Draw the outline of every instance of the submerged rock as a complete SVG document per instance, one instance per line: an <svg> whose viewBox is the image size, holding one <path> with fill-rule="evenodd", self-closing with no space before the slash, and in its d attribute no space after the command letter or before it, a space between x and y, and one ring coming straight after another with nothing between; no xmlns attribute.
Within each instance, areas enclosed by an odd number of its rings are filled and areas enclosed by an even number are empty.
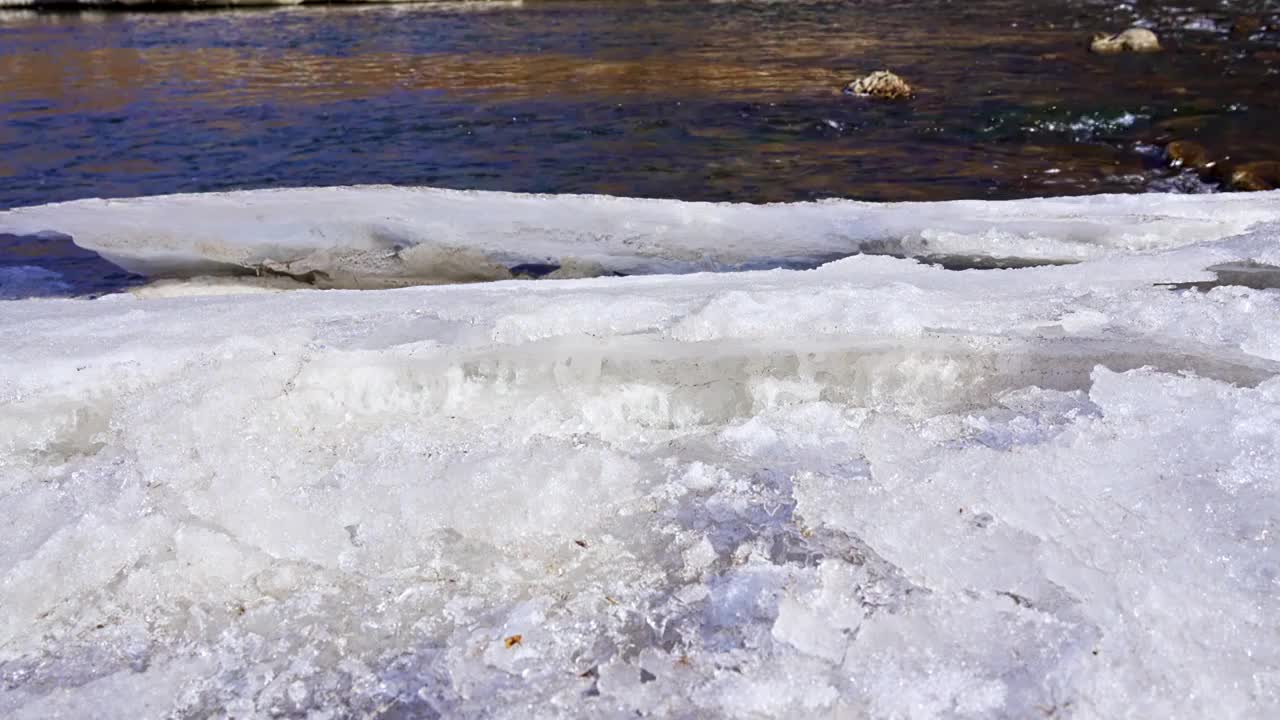
<svg viewBox="0 0 1280 720"><path fill-rule="evenodd" d="M1095 53L1102 54L1116 54L1126 52L1145 53L1158 52L1162 49L1157 37L1152 31L1142 28L1131 28L1117 34L1111 35L1103 33L1096 34L1091 41L1090 50Z"/></svg>
<svg viewBox="0 0 1280 720"><path fill-rule="evenodd" d="M1234 190L1251 191L1262 191L1280 188L1280 161L1257 161L1238 165L1232 171L1230 177L1230 185Z"/></svg>
<svg viewBox="0 0 1280 720"><path fill-rule="evenodd" d="M1175 167L1183 167L1203 172L1212 167L1215 163L1206 148L1198 143L1191 141L1173 141L1166 146L1165 151L1171 165Z"/></svg>
<svg viewBox="0 0 1280 720"><path fill-rule="evenodd" d="M1246 38L1262 29L1262 20L1257 16L1242 16L1234 21L1231 31L1232 36L1238 38Z"/></svg>
<svg viewBox="0 0 1280 720"><path fill-rule="evenodd" d="M913 94L911 86L899 76L887 70L880 70L854 80L845 88L845 92L849 94L893 100L910 98Z"/></svg>
<svg viewBox="0 0 1280 720"><path fill-rule="evenodd" d="M1219 184L1223 189L1241 191L1262 191L1280 189L1280 161L1259 161L1241 162L1228 155L1215 155L1199 143L1187 140L1169 142L1164 148L1170 167L1193 170L1205 181Z"/></svg>

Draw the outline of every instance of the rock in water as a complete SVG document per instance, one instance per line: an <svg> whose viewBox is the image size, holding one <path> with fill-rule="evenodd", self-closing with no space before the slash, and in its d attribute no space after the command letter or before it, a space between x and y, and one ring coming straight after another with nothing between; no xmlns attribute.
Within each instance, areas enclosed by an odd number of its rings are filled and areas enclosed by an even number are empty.
<svg viewBox="0 0 1280 720"><path fill-rule="evenodd" d="M1232 26L1231 35L1238 39L1245 39L1257 32L1262 28L1262 22L1260 18L1256 16L1243 16L1236 19Z"/></svg>
<svg viewBox="0 0 1280 720"><path fill-rule="evenodd" d="M1094 35L1090 47L1092 52L1100 54L1115 54L1125 52L1145 53L1158 52L1162 49L1157 37L1152 31L1142 28L1130 28L1118 34L1112 35L1101 33Z"/></svg>
<svg viewBox="0 0 1280 720"><path fill-rule="evenodd" d="M1258 161L1243 164L1236 167L1231 174L1230 184L1233 189L1245 191L1262 191L1280 188L1280 161Z"/></svg>
<svg viewBox="0 0 1280 720"><path fill-rule="evenodd" d="M1180 140L1169 143L1165 149L1170 164L1175 167L1183 167L1202 172L1212 167L1215 163L1206 149L1197 142Z"/></svg>
<svg viewBox="0 0 1280 720"><path fill-rule="evenodd" d="M910 98L913 93L911 86L899 76L887 70L880 70L854 80L845 88L845 92L849 94L893 100Z"/></svg>

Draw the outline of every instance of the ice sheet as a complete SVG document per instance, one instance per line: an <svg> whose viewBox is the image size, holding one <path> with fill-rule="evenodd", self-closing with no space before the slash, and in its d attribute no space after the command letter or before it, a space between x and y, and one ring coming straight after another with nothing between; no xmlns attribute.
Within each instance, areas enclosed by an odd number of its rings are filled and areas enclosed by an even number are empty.
<svg viewBox="0 0 1280 720"><path fill-rule="evenodd" d="M791 208L684 207L691 225L676 224L680 205L576 199L583 228L602 207L641 208L632 222L676 228L686 247L721 223L762 238L777 230L743 219L839 215L968 229L1058 216L1098 258L1070 266L955 272L890 257L855 256L812 270L589 279L361 291L226 292L226 282L171 283L146 296L0 302L0 608L0 717L481 717L1264 718L1280 714L1280 551L1280 291L1212 283L1211 265L1274 259L1280 236L1273 224L1225 237L1274 211L1274 195L1240 200L1149 198L923 206L912 212L837 203ZM137 239L174 199L71 206L72 234L129 217ZM410 193L463 204L492 196ZM20 215L38 226L61 216L44 210Z"/></svg>
<svg viewBox="0 0 1280 720"><path fill-rule="evenodd" d="M936 258L968 257L1068 262L1171 248L1235 235L1259 222L1280 220L1280 191L1259 194L1106 196L1015 201L880 204L844 201L767 205L716 204L590 196L552 196L371 186L233 192L116 200L85 200L0 212L0 233L61 232L127 270L154 276L187 276L223 272L286 274L325 287L363 288L501 279L519 275L584 276L806 266L860 253Z"/></svg>

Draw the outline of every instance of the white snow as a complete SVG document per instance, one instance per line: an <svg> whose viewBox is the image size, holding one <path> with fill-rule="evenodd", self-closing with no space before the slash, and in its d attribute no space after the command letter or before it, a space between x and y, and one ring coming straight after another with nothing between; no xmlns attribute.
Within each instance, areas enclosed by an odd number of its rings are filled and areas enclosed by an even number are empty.
<svg viewBox="0 0 1280 720"><path fill-rule="evenodd" d="M756 208L594 198L546 198L364 188L81 203L10 212L0 226L58 230L122 256L189 269L200 256L250 265L281 249L348 248L387 213L451 246L509 259L524 253L651 271L849 251L851 238L941 238L984 254L989 240L1022 258L1074 249L1078 265L958 273L900 258L858 255L819 268L350 291L261 292L287 286L260 282L233 296L226 280L169 283L153 294L0 302L0 672L0 717L480 717L1264 718L1280 714L1280 526L1280 290L1234 286L1169 287L1214 279L1207 267L1280 258L1280 194L1115 198L898 206L840 203Z"/></svg>

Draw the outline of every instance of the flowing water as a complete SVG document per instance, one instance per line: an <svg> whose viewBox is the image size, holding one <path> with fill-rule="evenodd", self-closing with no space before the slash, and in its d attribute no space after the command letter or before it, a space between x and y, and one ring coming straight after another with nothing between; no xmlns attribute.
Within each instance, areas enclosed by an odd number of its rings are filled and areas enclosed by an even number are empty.
<svg viewBox="0 0 1280 720"><path fill-rule="evenodd" d="M1171 169L1160 148L1171 139L1196 139L1214 154L1245 161L1280 159L1280 2L1165 2L869 0L862 2L539 2L300 7L262 10L128 13L6 13L0 17L0 209L70 199L245 188L382 183L519 191L760 202L842 197L876 200L990 199L1109 192L1212 191L1213 185ZM1152 55L1098 56L1086 49L1091 34L1136 24L1153 27L1167 49ZM882 103L841 94L857 73L889 67L914 83L918 96L907 103ZM0 263L32 263L33 243L10 239L0 248Z"/></svg>
<svg viewBox="0 0 1280 720"><path fill-rule="evenodd" d="M560 193L583 192L709 200L784 201L833 196L880 200L982 198L1143 190L1166 181L1161 159L1146 146L1189 137L1251 159L1280 159L1280 15L1274 2L1097 4L1073 1L775 2L701 3L587 2L294 8L260 11L123 14L11 14L0 25L0 207L76 198L235 188L381 182ZM1158 55L1102 57L1085 49L1092 32L1151 23L1169 49ZM917 86L917 100L885 105L840 94L857 72L890 67ZM1251 34L1232 33L1234 23L1252 17L1262 22Z"/></svg>

